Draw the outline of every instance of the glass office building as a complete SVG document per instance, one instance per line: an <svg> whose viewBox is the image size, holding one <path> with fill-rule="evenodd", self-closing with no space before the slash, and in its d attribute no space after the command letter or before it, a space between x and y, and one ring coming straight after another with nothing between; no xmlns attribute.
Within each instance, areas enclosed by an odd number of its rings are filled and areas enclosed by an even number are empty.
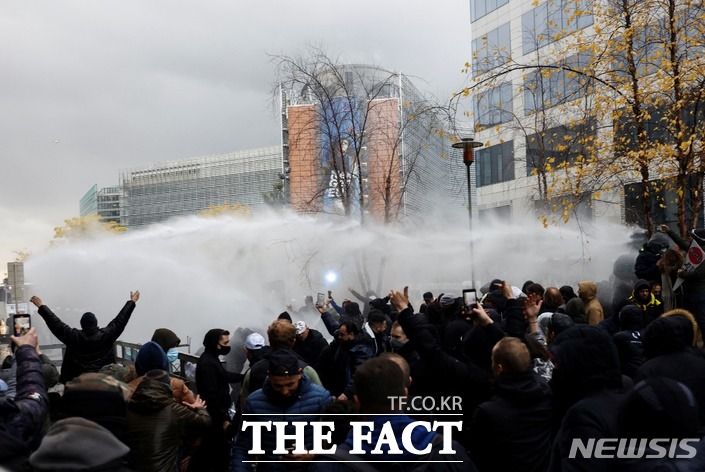
<svg viewBox="0 0 705 472"><path fill-rule="evenodd" d="M276 185L281 183L282 163L282 150L280 145L228 153L160 162L140 169L123 170L120 175L120 186L123 194L120 209L120 223L130 228L161 222L173 217L196 214L214 205L233 204L247 205L254 213L265 206L265 195L273 190Z"/></svg>

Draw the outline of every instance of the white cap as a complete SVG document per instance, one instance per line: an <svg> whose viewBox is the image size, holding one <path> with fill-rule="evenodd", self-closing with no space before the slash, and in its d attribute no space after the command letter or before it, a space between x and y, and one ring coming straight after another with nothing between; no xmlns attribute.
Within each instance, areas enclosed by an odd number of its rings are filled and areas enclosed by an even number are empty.
<svg viewBox="0 0 705 472"><path fill-rule="evenodd" d="M265 341L262 335L255 332L247 336L245 343L245 348L251 350L255 350L260 349L265 346Z"/></svg>

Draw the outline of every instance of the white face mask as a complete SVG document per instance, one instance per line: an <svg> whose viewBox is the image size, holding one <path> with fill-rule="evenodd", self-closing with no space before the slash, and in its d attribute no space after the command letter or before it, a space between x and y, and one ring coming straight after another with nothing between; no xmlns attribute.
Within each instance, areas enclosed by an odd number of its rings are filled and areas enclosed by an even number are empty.
<svg viewBox="0 0 705 472"><path fill-rule="evenodd" d="M179 351L175 348L170 348L167 352L166 354L168 361L170 364L177 360L178 358Z"/></svg>

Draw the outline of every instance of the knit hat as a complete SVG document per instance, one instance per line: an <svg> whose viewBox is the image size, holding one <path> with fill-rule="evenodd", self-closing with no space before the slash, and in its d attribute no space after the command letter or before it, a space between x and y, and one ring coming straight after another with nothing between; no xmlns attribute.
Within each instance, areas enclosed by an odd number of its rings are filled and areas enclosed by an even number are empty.
<svg viewBox="0 0 705 472"><path fill-rule="evenodd" d="M98 325L96 317L93 313L87 312L82 315L80 322L81 326L83 330L92 330L97 329Z"/></svg>
<svg viewBox="0 0 705 472"><path fill-rule="evenodd" d="M445 293L441 298L439 302L441 306L445 306L454 304L456 299L455 295L451 293Z"/></svg>
<svg viewBox="0 0 705 472"><path fill-rule="evenodd" d="M294 326L296 330L296 334L299 335L303 334L306 331L307 327L306 323L303 321L297 321L294 325Z"/></svg>
<svg viewBox="0 0 705 472"><path fill-rule="evenodd" d="M61 418L80 417L93 421L106 428L118 437L121 437L125 422L126 410L126 402L131 393L130 388L125 384L105 374L99 373L85 373L66 383L59 413Z"/></svg>
<svg viewBox="0 0 705 472"><path fill-rule="evenodd" d="M61 420L53 424L44 437L38 449L30 457L29 461L34 470L46 471L117 470L123 459L131 450L117 438L107 429L89 420L74 417Z"/></svg>
<svg viewBox="0 0 705 472"><path fill-rule="evenodd" d="M167 370L168 368L168 358L160 345L153 341L149 341L142 346L139 351L135 360L135 368L138 376L142 376L147 372L154 369Z"/></svg>
<svg viewBox="0 0 705 472"><path fill-rule="evenodd" d="M263 348L265 345L265 340L261 334L255 332L247 336L245 343L245 348L249 350L257 350Z"/></svg>
<svg viewBox="0 0 705 472"><path fill-rule="evenodd" d="M293 353L295 352L285 349L280 349L271 353L269 360L269 368L268 372L270 376L289 376L301 373L298 357Z"/></svg>
<svg viewBox="0 0 705 472"><path fill-rule="evenodd" d="M292 322L292 319L290 315L286 310L278 315L278 319L282 319Z"/></svg>

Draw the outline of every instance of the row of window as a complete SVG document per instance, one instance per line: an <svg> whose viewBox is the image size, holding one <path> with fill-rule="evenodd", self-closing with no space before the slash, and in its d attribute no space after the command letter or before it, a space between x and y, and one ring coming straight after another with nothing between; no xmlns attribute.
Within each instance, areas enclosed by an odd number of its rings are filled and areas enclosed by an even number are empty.
<svg viewBox="0 0 705 472"><path fill-rule="evenodd" d="M521 22L522 40L522 54L528 54L554 41L559 37L590 26L593 22L590 4L592 0L552 0L542 4L523 14ZM507 63L511 57L511 40L510 23L507 22L472 41L473 61L473 69L476 74L481 74ZM484 0L475 0L473 12L485 12L479 8L491 6L495 9L507 3L506 1ZM489 10L473 19L477 18L493 10Z"/></svg>
<svg viewBox="0 0 705 472"><path fill-rule="evenodd" d="M594 121L588 121L575 124L570 126L564 125L555 127L542 132L529 135L525 137L526 155L526 175L529 176L537 170L543 170L563 164L573 164L582 156L588 156L589 149L596 137L596 127ZM514 140L475 150L476 176L476 183L478 187L514 180L515 176Z"/></svg>

